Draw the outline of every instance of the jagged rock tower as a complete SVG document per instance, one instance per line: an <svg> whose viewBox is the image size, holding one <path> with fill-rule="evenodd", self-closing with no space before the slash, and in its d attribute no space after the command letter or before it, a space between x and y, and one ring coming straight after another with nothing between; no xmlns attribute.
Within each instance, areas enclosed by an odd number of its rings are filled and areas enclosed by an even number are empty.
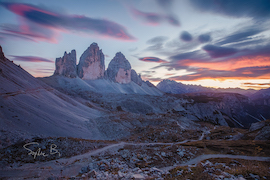
<svg viewBox="0 0 270 180"><path fill-rule="evenodd" d="M85 80L92 80L99 79L104 77L105 67L104 59L104 55L97 44L98 43L92 43L84 52L81 56L80 59L79 63L77 67L77 73L79 77Z"/></svg>
<svg viewBox="0 0 270 180"><path fill-rule="evenodd" d="M76 78L77 77L76 68L76 51L74 50L72 50L70 54L69 52L68 54L65 52L63 57L57 58L55 63L56 69L54 73L56 75L60 75L72 78Z"/></svg>
<svg viewBox="0 0 270 180"><path fill-rule="evenodd" d="M68 55L65 51L63 58L56 58L56 63L55 61L56 69L53 75L59 75L71 78L75 78L78 77L84 80L93 80L100 79L104 78L117 83L124 84L130 83L132 81L140 86L142 85L143 81L140 75L137 74L135 70L131 69L131 66L129 62L121 52L116 53L115 57L110 62L106 71L105 70L104 55L102 51L99 47L97 43L92 43L83 53L80 58L79 64L76 67L76 51L72 50Z"/></svg>
<svg viewBox="0 0 270 180"><path fill-rule="evenodd" d="M106 73L109 80L122 84L126 84L131 82L131 66L129 62L121 52L117 52L115 56L111 61L108 66Z"/></svg>

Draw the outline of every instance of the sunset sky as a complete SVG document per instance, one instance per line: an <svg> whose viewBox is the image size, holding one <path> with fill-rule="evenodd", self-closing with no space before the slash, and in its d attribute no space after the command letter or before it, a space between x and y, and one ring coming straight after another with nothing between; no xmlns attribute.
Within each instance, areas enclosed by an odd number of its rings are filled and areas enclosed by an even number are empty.
<svg viewBox="0 0 270 180"><path fill-rule="evenodd" d="M156 84L163 79L169 79L188 84L194 84L211 87L226 87L254 88L258 89L270 87L270 0L142 0L34 0L8 0L0 0L0 43L7 58L20 65L35 77L48 76L53 74L55 66L54 62L56 57L62 57L65 51L69 52L75 48L77 55L77 64L81 55L91 43L96 42L105 54L105 64L107 69L108 64L117 52L121 51L129 61L131 65L144 79Z"/></svg>

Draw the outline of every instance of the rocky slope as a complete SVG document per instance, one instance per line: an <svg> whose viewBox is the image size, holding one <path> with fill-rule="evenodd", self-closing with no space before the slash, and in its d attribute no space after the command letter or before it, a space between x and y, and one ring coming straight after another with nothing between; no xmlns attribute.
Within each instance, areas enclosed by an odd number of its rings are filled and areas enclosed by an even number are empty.
<svg viewBox="0 0 270 180"><path fill-rule="evenodd" d="M82 104L74 100L68 96L56 90L39 80L35 78L20 67L16 65L12 62L2 57L0 60L0 65L1 69L0 74L0 121L0 136L1 146L6 146L23 139L35 136L39 136L43 137L54 136L86 138L102 138L101 135L95 125L95 121L93 119L100 116L100 112Z"/></svg>
<svg viewBox="0 0 270 180"><path fill-rule="evenodd" d="M249 98L243 95L238 94L234 93L225 93L205 92L200 93L194 93L179 95L177 96L183 98L189 101L184 107L185 107L191 111L194 111L195 114L200 115L198 116L200 119L203 114L204 116L202 119L211 119L215 123L214 116L222 115L225 120L229 126L234 127L242 127L248 128L252 123L257 122L263 120L262 116L268 118L270 117L269 112L263 107L259 108L252 103ZM205 113L209 112L210 109L212 109L213 114L206 115Z"/></svg>

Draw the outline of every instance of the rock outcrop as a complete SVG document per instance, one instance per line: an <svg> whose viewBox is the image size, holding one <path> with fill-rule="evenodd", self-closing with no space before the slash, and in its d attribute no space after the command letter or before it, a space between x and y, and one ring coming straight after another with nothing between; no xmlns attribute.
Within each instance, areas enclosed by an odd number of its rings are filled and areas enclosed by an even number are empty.
<svg viewBox="0 0 270 180"><path fill-rule="evenodd" d="M72 50L70 54L69 52L68 54L65 52L63 57L57 58L55 63L56 69L54 73L54 75L60 75L72 78L76 78L77 77L76 66L76 51L74 50Z"/></svg>
<svg viewBox="0 0 270 180"><path fill-rule="evenodd" d="M98 43L92 43L84 52L81 56L80 59L79 63L77 67L77 72L79 77L85 80L92 80L99 79L104 77L105 68L104 57L102 50L100 50L98 45L96 44Z"/></svg>
<svg viewBox="0 0 270 180"><path fill-rule="evenodd" d="M131 82L131 66L129 62L121 52L117 52L115 56L111 61L108 66L108 68L106 72L106 74L109 80L122 84L126 84Z"/></svg>
<svg viewBox="0 0 270 180"><path fill-rule="evenodd" d="M137 74L135 70L133 68L131 71L131 81L132 81L139 85L140 87L142 85L143 81L141 78L141 76Z"/></svg>
<svg viewBox="0 0 270 180"><path fill-rule="evenodd" d="M2 47L0 45L0 60L4 60L2 61L6 60L6 59L2 50Z"/></svg>

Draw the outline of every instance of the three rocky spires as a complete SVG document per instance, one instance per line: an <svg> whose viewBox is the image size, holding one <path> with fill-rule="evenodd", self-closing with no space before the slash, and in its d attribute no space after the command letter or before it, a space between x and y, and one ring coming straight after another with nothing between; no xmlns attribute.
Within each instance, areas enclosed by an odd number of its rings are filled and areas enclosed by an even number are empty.
<svg viewBox="0 0 270 180"><path fill-rule="evenodd" d="M135 70L131 69L131 66L129 62L121 52L116 53L115 57L111 61L108 66L107 70L105 70L104 55L102 51L99 47L97 43L92 43L84 52L81 56L78 65L76 65L76 51L72 50L70 54L65 52L63 57L57 58L55 63L56 67L54 75L60 75L65 76L70 78L74 78L78 77L84 80L108 79L114 82L122 84L126 84L132 81L141 86L143 81L142 81L141 77L137 74Z"/></svg>

